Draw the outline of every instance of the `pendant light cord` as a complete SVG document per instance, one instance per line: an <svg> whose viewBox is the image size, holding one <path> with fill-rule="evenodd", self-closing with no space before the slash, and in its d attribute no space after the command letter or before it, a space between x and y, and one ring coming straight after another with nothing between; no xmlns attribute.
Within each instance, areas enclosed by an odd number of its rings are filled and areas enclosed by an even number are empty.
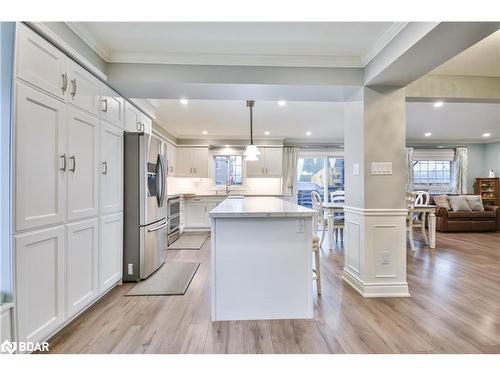
<svg viewBox="0 0 500 375"><path fill-rule="evenodd" d="M253 112L254 100L247 100L247 106L250 107L250 144L253 145Z"/></svg>

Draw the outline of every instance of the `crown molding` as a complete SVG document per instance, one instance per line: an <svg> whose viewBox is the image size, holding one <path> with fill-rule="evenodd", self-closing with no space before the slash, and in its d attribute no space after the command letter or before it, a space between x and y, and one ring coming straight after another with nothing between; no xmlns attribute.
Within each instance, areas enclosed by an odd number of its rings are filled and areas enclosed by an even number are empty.
<svg viewBox="0 0 500 375"><path fill-rule="evenodd" d="M217 54L165 53L145 52L111 51L107 61L111 63L141 63L164 64L203 65L255 66L303 67L336 68L363 68L361 61L357 56L341 56L325 55L321 56L299 55L264 55L242 54Z"/></svg>
<svg viewBox="0 0 500 375"><path fill-rule="evenodd" d="M365 67L380 51L386 47L388 43L392 40L407 26L409 22L394 22L376 41L370 48L366 54L361 57L362 66Z"/></svg>
<svg viewBox="0 0 500 375"><path fill-rule="evenodd" d="M406 140L406 145L441 145L445 146L452 145L456 145L478 144L482 145L495 143L500 142L500 137L489 139L457 139L435 140L413 139Z"/></svg>
<svg viewBox="0 0 500 375"><path fill-rule="evenodd" d="M81 22L64 22L68 27L106 62L109 62L110 51L107 47L95 38L85 25Z"/></svg>

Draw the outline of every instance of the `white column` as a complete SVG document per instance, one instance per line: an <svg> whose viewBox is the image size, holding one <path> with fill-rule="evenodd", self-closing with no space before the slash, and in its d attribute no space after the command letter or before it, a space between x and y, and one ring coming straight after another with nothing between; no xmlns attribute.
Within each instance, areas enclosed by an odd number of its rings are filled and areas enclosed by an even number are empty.
<svg viewBox="0 0 500 375"><path fill-rule="evenodd" d="M345 263L342 278L365 297L399 297L410 296L406 277L406 246L405 167L405 99L404 90L399 88L375 89L363 87L345 105L345 153L346 199L345 218L346 234L344 239L345 247ZM372 173L373 163L391 163L382 165L384 170L393 170L388 174Z"/></svg>

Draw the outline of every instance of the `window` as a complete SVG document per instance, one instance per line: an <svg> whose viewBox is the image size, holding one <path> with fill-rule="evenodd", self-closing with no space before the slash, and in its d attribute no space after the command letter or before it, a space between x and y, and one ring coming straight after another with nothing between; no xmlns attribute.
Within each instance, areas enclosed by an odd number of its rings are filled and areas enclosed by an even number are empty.
<svg viewBox="0 0 500 375"><path fill-rule="evenodd" d="M304 155L299 157L297 174L298 186L297 204L307 207L312 207L311 196L311 191L317 191L325 202L329 200L329 193L335 191L344 190L344 161L343 157L335 157L320 153L316 155Z"/></svg>
<svg viewBox="0 0 500 375"><path fill-rule="evenodd" d="M413 180L414 190L423 190L431 192L453 192L452 169L452 162L445 160L417 160L413 162Z"/></svg>
<svg viewBox="0 0 500 375"><path fill-rule="evenodd" d="M226 185L228 184L231 186L242 186L243 180L243 157L240 155L215 155L214 158L215 169L214 178L214 182L216 186Z"/></svg>

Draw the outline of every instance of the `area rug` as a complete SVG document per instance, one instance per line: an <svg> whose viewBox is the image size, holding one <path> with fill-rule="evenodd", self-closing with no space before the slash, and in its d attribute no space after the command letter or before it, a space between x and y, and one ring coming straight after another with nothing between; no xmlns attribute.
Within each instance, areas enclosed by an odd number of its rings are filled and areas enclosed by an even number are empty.
<svg viewBox="0 0 500 375"><path fill-rule="evenodd" d="M127 296L169 295L184 295L186 292L200 264L201 263L164 263L160 268L148 278L138 283L128 291Z"/></svg>
<svg viewBox="0 0 500 375"><path fill-rule="evenodd" d="M169 250L200 250L203 245L209 236L208 233L188 234L183 233L180 238L170 245L168 247Z"/></svg>

